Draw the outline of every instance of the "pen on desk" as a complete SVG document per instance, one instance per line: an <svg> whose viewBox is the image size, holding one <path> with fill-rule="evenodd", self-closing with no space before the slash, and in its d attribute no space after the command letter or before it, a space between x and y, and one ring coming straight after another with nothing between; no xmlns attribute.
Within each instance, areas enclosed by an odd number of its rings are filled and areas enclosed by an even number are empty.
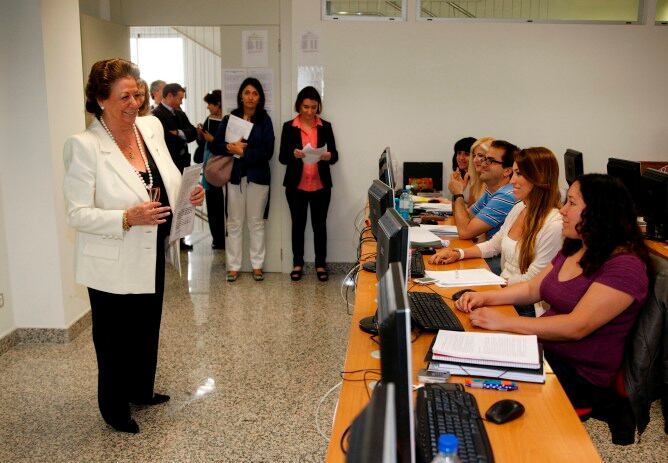
<svg viewBox="0 0 668 463"><path fill-rule="evenodd" d="M503 391L513 391L518 389L518 386L515 382L503 380L491 380L473 379L469 379L471 380L466 380L465 384L467 387L479 389L489 389Z"/></svg>

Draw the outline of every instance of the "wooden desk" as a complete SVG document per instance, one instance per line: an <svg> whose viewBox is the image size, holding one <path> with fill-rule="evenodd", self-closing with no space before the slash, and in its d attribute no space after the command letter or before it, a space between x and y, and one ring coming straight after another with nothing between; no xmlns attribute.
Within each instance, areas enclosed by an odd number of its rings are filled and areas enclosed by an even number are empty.
<svg viewBox="0 0 668 463"><path fill-rule="evenodd" d="M666 259L668 259L668 243L664 242L660 242L651 240L645 240L646 245L650 250L653 253Z"/></svg>
<svg viewBox="0 0 668 463"><path fill-rule="evenodd" d="M495 401L512 397L525 405L526 413L518 419L503 425L485 424L493 450L496 462L560 462L564 461L595 462L602 460L555 376L548 372L545 384L519 383L519 390L512 392L505 392L486 390L470 390L475 395L482 415ZM372 352L378 350L378 345L357 326L361 318L375 314L376 306L376 275L361 270L358 280L354 311L350 328L348 348L344 368L345 372L367 369L380 369L380 361L371 356ZM368 401L367 385L362 381L344 381L340 394L333 428L327 454L327 462L342 462L346 459L340 448L341 436ZM426 364L424 359L434 334L422 334L412 345L414 383L417 383L416 372ZM485 265L483 259L470 259L446 266L450 268L479 268ZM476 330L470 323L466 314L455 311L468 332ZM432 287L438 292L449 297L457 290ZM374 252L375 243L365 243L362 253ZM471 242L455 240L451 246L458 247L470 246ZM515 314L514 309L508 305L498 309ZM427 287L413 286L410 290L431 291ZM344 375L354 379L362 379L362 374ZM453 377L452 382L463 382L464 377ZM376 379L379 375L369 374L366 379ZM427 268L437 268L425 262ZM493 287L480 287L481 291Z"/></svg>

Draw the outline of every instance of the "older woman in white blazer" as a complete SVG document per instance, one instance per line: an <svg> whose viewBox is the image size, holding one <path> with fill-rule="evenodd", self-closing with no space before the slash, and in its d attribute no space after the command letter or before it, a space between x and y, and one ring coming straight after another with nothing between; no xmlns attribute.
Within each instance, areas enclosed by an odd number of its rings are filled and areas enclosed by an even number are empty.
<svg viewBox="0 0 668 463"><path fill-rule="evenodd" d="M137 118L139 90L137 86L140 71L133 63L120 59L98 61L92 67L86 88L86 110L96 116L86 131L68 138L64 148L65 175L64 186L68 223L77 230L76 243L76 281L88 287L93 321L93 337L99 369L98 402L103 419L117 431L137 433L140 429L130 414L130 404L156 405L168 401L170 396L154 393L154 386L164 285L165 247L171 221L170 208L179 192L181 176L173 162L166 147L161 123L153 116ZM193 205L201 204L205 194L199 185L191 192L190 199ZM172 246L178 246L178 239Z"/></svg>

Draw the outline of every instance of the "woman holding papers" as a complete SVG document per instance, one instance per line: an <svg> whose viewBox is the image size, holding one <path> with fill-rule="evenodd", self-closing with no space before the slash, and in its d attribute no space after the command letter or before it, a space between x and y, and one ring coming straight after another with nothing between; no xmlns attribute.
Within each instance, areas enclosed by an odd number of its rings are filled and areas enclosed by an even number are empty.
<svg viewBox="0 0 668 463"><path fill-rule="evenodd" d="M87 130L68 139L64 147L65 176L63 185L68 224L76 229L76 281L88 287L92 316L92 330L99 371L98 401L101 414L105 421L118 431L136 433L140 429L130 414L130 403L153 405L169 400L169 396L153 393L156 368L164 283L165 241L170 229L170 203L175 201L181 185L181 175L172 160L164 140L162 124L153 116L137 117L140 92L137 83L140 71L133 63L120 59L98 61L92 67L86 87L86 110L96 116ZM189 194L192 205L201 205L205 194L200 185ZM178 247L178 239L171 245Z"/></svg>
<svg viewBox="0 0 668 463"><path fill-rule="evenodd" d="M609 176L600 174L586 174L575 181L569 189L566 203L562 208L564 245L561 250L548 266L531 280L499 290L464 294L455 304L458 309L469 313L473 326L494 330L537 335L544 343L545 355L575 407L612 406L626 407L627 413L609 422L613 434L629 427L622 419L633 419L627 404L613 402L616 396L610 390L621 364L625 340L648 293L650 259L636 220L636 211L629 193L621 183ZM532 303L544 299L551 307L544 316L536 319L511 316L485 306L492 305Z"/></svg>
<svg viewBox="0 0 668 463"><path fill-rule="evenodd" d="M304 235L308 209L310 205L314 240L316 273L318 281L328 281L328 271L326 265L327 243L327 228L326 223L332 185L330 166L339 160L331 124L318 116L322 110L321 98L315 87L307 86L298 93L295 105L296 117L284 123L282 130L279 161L287 166L283 184L286 189L286 196L291 213L292 225L293 270L290 275L292 281L299 281L303 275L304 257ZM321 148L322 154L308 154L307 147L314 149Z"/></svg>
<svg viewBox="0 0 668 463"><path fill-rule="evenodd" d="M201 159L194 161L206 164L211 154L209 146L214 139L214 135L217 131L222 119L222 101L221 90L216 89L205 95L203 99L207 106L209 115L202 124L197 126L198 137L196 141L198 146L195 156L195 159L200 152ZM212 236L212 249L225 249L225 206L223 188L210 185L203 176L202 180L202 184L205 190L209 228Z"/></svg>
<svg viewBox="0 0 668 463"><path fill-rule="evenodd" d="M514 195L518 202L511 210L500 230L490 240L465 249L443 249L430 258L430 263L445 264L466 258L487 258L501 254L501 275L510 285L531 279L547 266L562 246L562 219L559 213L560 194L558 187L559 167L555 156L550 150L540 147L523 149L516 154L511 181ZM533 312L533 307L528 307L526 312Z"/></svg>
<svg viewBox="0 0 668 463"><path fill-rule="evenodd" d="M221 122L210 148L212 153L217 155L234 156L231 178L226 188L227 204L227 235L226 248L227 282L236 282L242 264L243 222L246 217L250 238L250 258L255 282L264 280L263 269L265 254L265 222L268 206L270 178L269 161L273 154L275 137L271 120L265 109L265 95L261 84L257 79L250 77L242 82L237 95L237 108ZM250 131L247 137L238 135L230 136L232 132L236 134L241 133L249 127ZM231 130L228 134L228 124Z"/></svg>

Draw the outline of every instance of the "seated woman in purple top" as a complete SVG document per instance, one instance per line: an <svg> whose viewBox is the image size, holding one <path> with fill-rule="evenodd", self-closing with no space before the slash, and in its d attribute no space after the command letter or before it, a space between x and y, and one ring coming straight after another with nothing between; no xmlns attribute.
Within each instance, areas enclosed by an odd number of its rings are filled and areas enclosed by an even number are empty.
<svg viewBox="0 0 668 463"><path fill-rule="evenodd" d="M648 253L637 225L635 208L628 192L617 180L603 174L588 174L581 177L570 186L566 203L562 208L564 245L551 264L531 280L499 290L466 293L455 303L458 309L469 313L473 326L494 330L537 335L544 344L545 355L573 405L583 407L613 405L614 397L611 387L621 365L625 340L647 295L649 262ZM536 319L506 315L484 305L529 304L542 299L549 303L550 308L543 317ZM613 423L609 421L614 436Z"/></svg>

